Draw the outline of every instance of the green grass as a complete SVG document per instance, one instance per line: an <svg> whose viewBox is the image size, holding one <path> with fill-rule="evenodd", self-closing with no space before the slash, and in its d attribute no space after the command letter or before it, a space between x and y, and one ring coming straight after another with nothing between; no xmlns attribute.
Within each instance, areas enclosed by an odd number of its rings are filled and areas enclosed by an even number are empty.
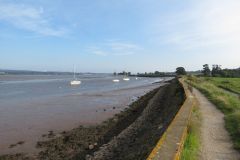
<svg viewBox="0 0 240 160"><path fill-rule="evenodd" d="M226 89L235 93L240 94L240 78L224 78L216 77L212 77L210 78L206 78L209 80L215 85L222 88Z"/></svg>
<svg viewBox="0 0 240 160"><path fill-rule="evenodd" d="M225 117L226 125L226 127L230 134L234 139L235 148L240 149L240 111L236 112Z"/></svg>
<svg viewBox="0 0 240 160"><path fill-rule="evenodd" d="M200 121L201 123L200 114L198 108L195 106L194 105L193 111L190 122L188 130L188 134L185 141L182 153L181 154L181 160L196 160L198 159L198 155L200 144Z"/></svg>
<svg viewBox="0 0 240 160"><path fill-rule="evenodd" d="M240 150L240 99L238 96L234 95L228 91L219 87L219 83L220 84L225 81L223 80L228 81L227 86L231 89L237 88L240 84L236 83L240 80L237 78L213 78L193 77L187 77L187 82L193 86L198 89L213 103L225 114L225 126L228 131L229 132L234 144L234 146L239 152Z"/></svg>

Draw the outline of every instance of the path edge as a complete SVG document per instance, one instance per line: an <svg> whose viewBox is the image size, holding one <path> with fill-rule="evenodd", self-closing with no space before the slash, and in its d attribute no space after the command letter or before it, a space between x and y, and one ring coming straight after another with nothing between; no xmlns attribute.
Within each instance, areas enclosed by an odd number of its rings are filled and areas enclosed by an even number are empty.
<svg viewBox="0 0 240 160"><path fill-rule="evenodd" d="M196 99L190 90L190 88L188 84L184 82L184 80L183 78L179 78L178 80L183 88L186 96L186 98L183 104L166 130L161 137L152 151L149 155L147 159L148 160L156 160L156 158L158 153L161 152L162 148L164 148L166 144L167 145L166 141L166 137L167 137L171 134L169 134L174 126L174 125L179 119L180 115L183 111L184 109L188 107L190 109L189 110L186 116L187 117L185 122L183 126L179 126L179 127L183 127L182 133L180 133L180 137L171 137L176 139L174 143L176 144L171 144L172 146L170 147L175 147L175 152L170 155L171 158L167 158L170 160L180 160L181 155L186 137L187 137L189 126L191 116L193 108L193 107L196 103ZM167 160L166 158L161 158L162 159ZM159 158L157 158L157 159L161 159Z"/></svg>

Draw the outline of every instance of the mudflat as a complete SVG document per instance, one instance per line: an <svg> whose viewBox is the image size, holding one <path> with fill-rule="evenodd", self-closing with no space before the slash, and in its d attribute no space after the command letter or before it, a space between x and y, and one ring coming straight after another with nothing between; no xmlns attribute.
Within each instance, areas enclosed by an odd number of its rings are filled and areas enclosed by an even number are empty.
<svg viewBox="0 0 240 160"><path fill-rule="evenodd" d="M69 77L49 76L40 77L38 76L0 76L1 83L0 100L0 155L7 154L23 153L34 154L38 153L40 150L35 147L37 142L49 139L48 138L47 134L54 132L54 134L58 134L66 130L70 130L79 126L80 125L86 126L99 124L105 120L122 111L129 106L132 102L137 100L138 98L151 90L163 85L163 83L153 84L152 83L160 79L143 79L135 80L133 79L129 82L124 82L122 81L116 84L112 82L113 77L100 77L94 78L83 78L83 84L78 87L71 87L69 84Z"/></svg>
<svg viewBox="0 0 240 160"><path fill-rule="evenodd" d="M74 128L80 125L93 125L104 121L128 107L131 102L136 100L140 96L160 85L154 85L150 85L107 92L103 92L96 94L82 94L70 95L59 98L53 98L43 101L39 100L30 102L26 100L20 104L5 109L1 112L0 121L0 137L1 141L0 146L0 154L4 154L21 152L34 153L39 152L35 147L37 141L46 139L41 135L46 134L50 131L57 133ZM24 144L9 148L9 146L20 141L24 141Z"/></svg>
<svg viewBox="0 0 240 160"><path fill-rule="evenodd" d="M10 159L87 159L112 159L114 156L114 159L145 159L151 151L172 119L184 100L184 94L183 90L176 80L175 80L163 86L155 89L142 96L123 111L113 116L109 119L99 124L95 125L81 126L68 131L61 132L60 134L56 134L53 132L48 133L46 136L52 139L44 141L40 141L36 144L42 151L34 156L21 154L15 155L7 155L1 158Z"/></svg>

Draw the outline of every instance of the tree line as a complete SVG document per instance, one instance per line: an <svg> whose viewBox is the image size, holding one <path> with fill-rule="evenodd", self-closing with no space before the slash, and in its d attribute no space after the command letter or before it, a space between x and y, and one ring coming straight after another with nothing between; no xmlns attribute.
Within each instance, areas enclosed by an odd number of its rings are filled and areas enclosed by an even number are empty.
<svg viewBox="0 0 240 160"><path fill-rule="evenodd" d="M220 77L240 77L240 68L234 69L223 69L222 70L221 65L217 65L217 64L212 65L212 69L211 70L208 64L204 64L203 67L203 68L202 72L204 76Z"/></svg>

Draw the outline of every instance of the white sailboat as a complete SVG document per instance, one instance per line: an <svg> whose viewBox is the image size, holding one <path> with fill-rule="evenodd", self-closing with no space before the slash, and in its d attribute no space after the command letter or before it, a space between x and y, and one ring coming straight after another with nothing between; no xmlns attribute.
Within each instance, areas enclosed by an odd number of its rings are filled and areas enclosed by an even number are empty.
<svg viewBox="0 0 240 160"><path fill-rule="evenodd" d="M120 80L116 78L111 81L115 82L120 82ZM115 77L117 77L117 73L115 71L114 73Z"/></svg>
<svg viewBox="0 0 240 160"><path fill-rule="evenodd" d="M70 85L76 86L74 85L80 85L81 83L81 81L76 79L75 72L75 65L74 67L74 74L73 79L70 83Z"/></svg>
<svg viewBox="0 0 240 160"><path fill-rule="evenodd" d="M125 81L129 81L130 79L131 78L127 77L127 74L126 74L123 79Z"/></svg>

